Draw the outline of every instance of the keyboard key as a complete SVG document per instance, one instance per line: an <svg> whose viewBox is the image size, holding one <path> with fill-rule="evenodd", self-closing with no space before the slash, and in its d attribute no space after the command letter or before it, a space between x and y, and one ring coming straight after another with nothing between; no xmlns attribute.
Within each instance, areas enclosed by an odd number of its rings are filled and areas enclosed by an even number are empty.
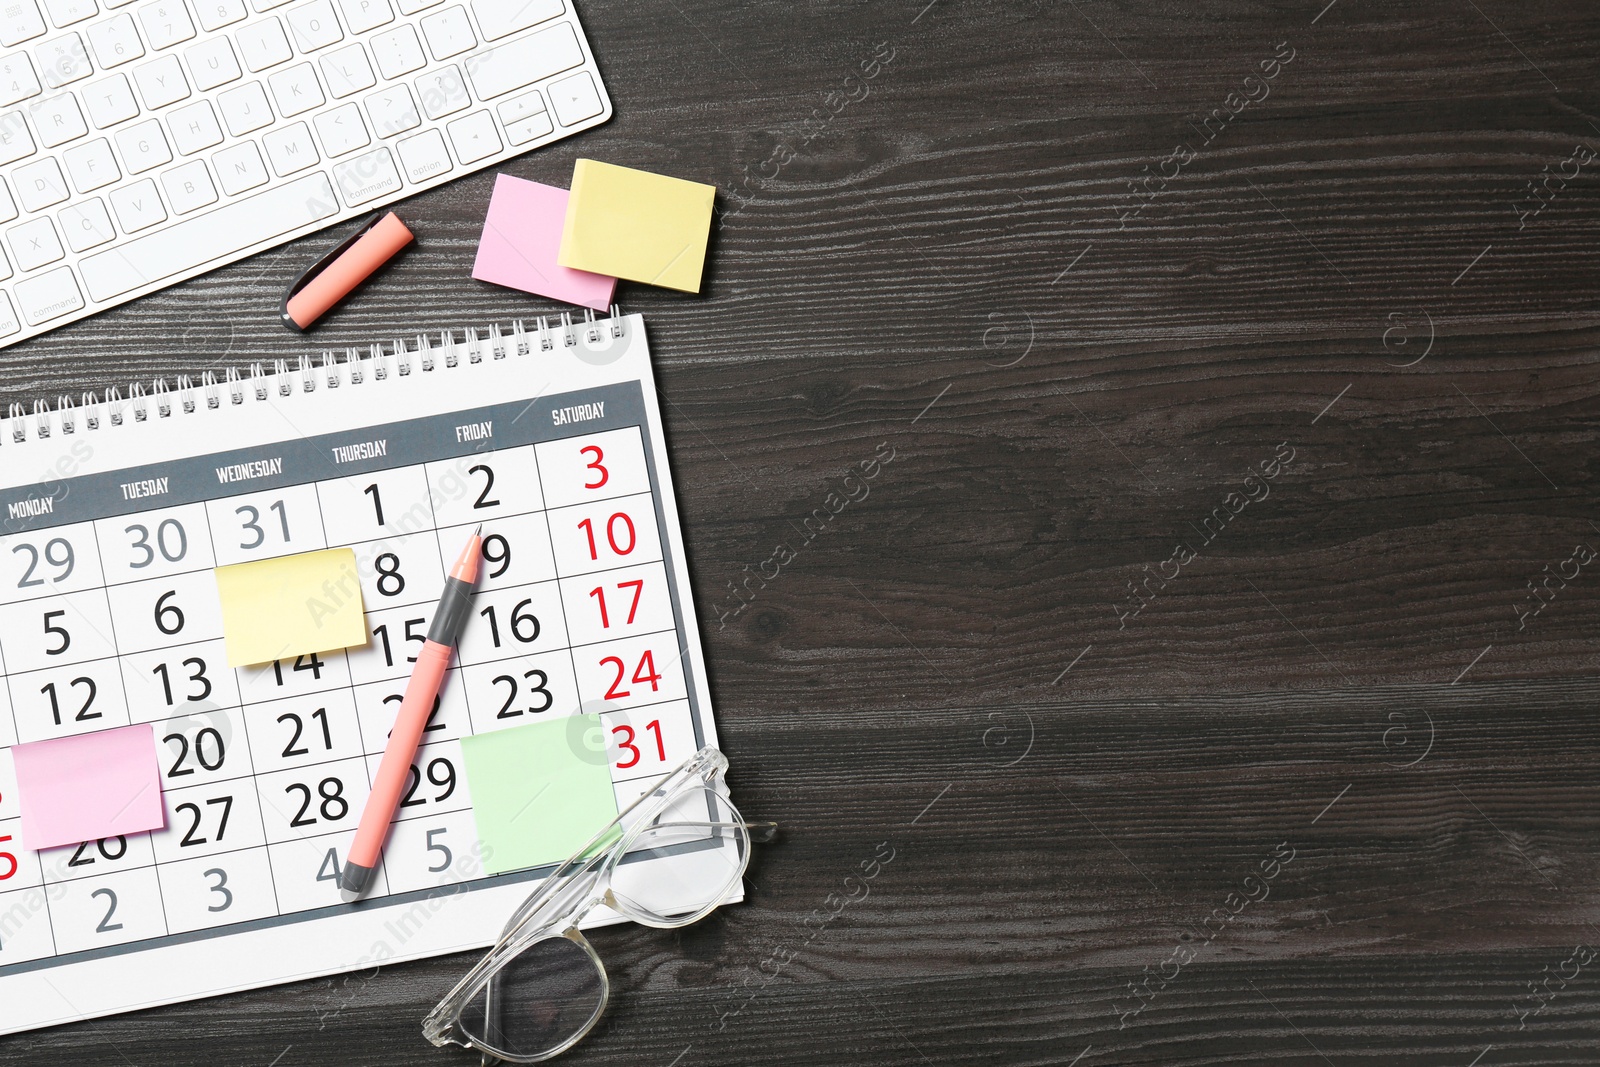
<svg viewBox="0 0 1600 1067"><path fill-rule="evenodd" d="M26 272L61 259L65 253L55 231L53 222L47 217L41 217L14 227L7 232L7 238L19 270Z"/></svg>
<svg viewBox="0 0 1600 1067"><path fill-rule="evenodd" d="M271 124L274 119L264 90L260 82L251 82L222 93L216 99L230 134L236 137L244 135Z"/></svg>
<svg viewBox="0 0 1600 1067"><path fill-rule="evenodd" d="M432 120L465 109L471 102L458 67L452 64L429 72L414 81L425 114Z"/></svg>
<svg viewBox="0 0 1600 1067"><path fill-rule="evenodd" d="M426 61L414 29L408 24L402 24L394 29L373 36L370 41L373 55L381 75L388 81L423 67Z"/></svg>
<svg viewBox="0 0 1600 1067"><path fill-rule="evenodd" d="M193 38L196 32L183 0L159 0L138 9L139 18L152 48L158 51Z"/></svg>
<svg viewBox="0 0 1600 1067"><path fill-rule="evenodd" d="M486 101L583 63L583 52L570 25L563 23L530 34L468 57L465 63L467 74L479 99Z"/></svg>
<svg viewBox="0 0 1600 1067"><path fill-rule="evenodd" d="M389 0L339 0L340 7L345 17L345 23L352 34L362 34L393 21L394 15Z"/></svg>
<svg viewBox="0 0 1600 1067"><path fill-rule="evenodd" d="M167 215L153 181L144 179L128 186L114 190L110 193L111 206L124 233L133 233L166 220ZM91 283L90 290L92 296L95 291Z"/></svg>
<svg viewBox="0 0 1600 1067"><path fill-rule="evenodd" d="M270 179L255 142L246 141L218 151L210 157L224 194L233 196L266 183Z"/></svg>
<svg viewBox="0 0 1600 1067"><path fill-rule="evenodd" d="M205 163L200 160L195 160L162 174L162 183L174 213L181 215L215 203L218 197Z"/></svg>
<svg viewBox="0 0 1600 1067"><path fill-rule="evenodd" d="M153 110L186 98L191 94L177 55L171 54L133 68L133 77L140 96L147 110Z"/></svg>
<svg viewBox="0 0 1600 1067"><path fill-rule="evenodd" d="M114 136L117 150L129 174L138 174L171 161L172 155L158 120L150 119L118 131Z"/></svg>
<svg viewBox="0 0 1600 1067"><path fill-rule="evenodd" d="M84 301L70 267L61 267L36 277L17 282L12 289L26 322L35 326L84 307Z"/></svg>
<svg viewBox="0 0 1600 1067"><path fill-rule="evenodd" d="M424 37L435 60L442 60L469 50L477 43L472 31L464 7L454 6L424 17L420 22Z"/></svg>
<svg viewBox="0 0 1600 1067"><path fill-rule="evenodd" d="M94 57L102 70L143 57L145 51L132 17L126 13L121 13L87 28L87 33Z"/></svg>
<svg viewBox="0 0 1600 1067"><path fill-rule="evenodd" d="M412 15L441 3L444 0L396 0L402 15Z"/></svg>
<svg viewBox="0 0 1600 1067"><path fill-rule="evenodd" d="M65 151L63 158L67 171L74 187L80 193L86 193L110 184L120 179L121 175L108 141L102 137Z"/></svg>
<svg viewBox="0 0 1600 1067"><path fill-rule="evenodd" d="M321 171L191 217L165 229L84 258L79 264L87 290L96 301L106 301L137 288L254 246L259 246L336 214L340 210L327 176Z"/></svg>
<svg viewBox="0 0 1600 1067"><path fill-rule="evenodd" d="M493 118L487 110L482 110L451 122L446 127L457 157L464 166L494 154L501 150L502 146Z"/></svg>
<svg viewBox="0 0 1600 1067"><path fill-rule="evenodd" d="M377 83L363 46L358 43L331 52L321 57L320 64L331 95L337 99L371 87Z"/></svg>
<svg viewBox="0 0 1600 1067"><path fill-rule="evenodd" d="M522 145L551 133L554 127L549 112L540 112L505 124L506 140L512 145Z"/></svg>
<svg viewBox="0 0 1600 1067"><path fill-rule="evenodd" d="M185 49L184 57L196 89L203 92L236 80L242 76L242 71L227 37L215 37Z"/></svg>
<svg viewBox="0 0 1600 1067"><path fill-rule="evenodd" d="M18 52L0 58L0 107L8 106L41 93L41 87L26 53Z"/></svg>
<svg viewBox="0 0 1600 1067"><path fill-rule="evenodd" d="M278 18L274 17L241 27L234 36L247 69L253 73L267 69L291 58L292 54L287 37Z"/></svg>
<svg viewBox="0 0 1600 1067"><path fill-rule="evenodd" d="M0 222L10 221L18 216L18 212L9 190L4 182L0 180Z"/></svg>
<svg viewBox="0 0 1600 1067"><path fill-rule="evenodd" d="M112 240L116 234L104 202L98 198L94 198L62 210L57 214L65 240L73 252L81 253Z"/></svg>
<svg viewBox="0 0 1600 1067"><path fill-rule="evenodd" d="M539 113L543 113L546 109L542 94L537 90L531 90L501 102L495 108L502 123L509 124Z"/></svg>
<svg viewBox="0 0 1600 1067"><path fill-rule="evenodd" d="M70 196L65 180L55 159L51 157L47 157L17 168L13 173L13 179L19 199L25 211L35 212L66 200Z"/></svg>
<svg viewBox="0 0 1600 1067"><path fill-rule="evenodd" d="M588 72L582 72L549 85L548 90L551 103L557 118L565 126L569 126L602 113L604 109L598 90Z"/></svg>
<svg viewBox="0 0 1600 1067"><path fill-rule="evenodd" d="M0 165L9 164L33 154L35 146L22 112L12 111L0 114Z"/></svg>
<svg viewBox="0 0 1600 1067"><path fill-rule="evenodd" d="M221 143L223 139L222 132L210 103L202 100L172 111L167 117L167 123L179 155L186 156Z"/></svg>
<svg viewBox="0 0 1600 1067"><path fill-rule="evenodd" d="M5 0L0 6L0 46L10 47L44 34L47 28L34 0Z"/></svg>
<svg viewBox="0 0 1600 1067"><path fill-rule="evenodd" d="M493 41L545 21L562 13L565 8L561 0L471 0L471 6L485 41Z"/></svg>
<svg viewBox="0 0 1600 1067"><path fill-rule="evenodd" d="M422 122L409 89L404 84L392 86L366 97L365 102L374 131L380 139L392 136L418 126Z"/></svg>
<svg viewBox="0 0 1600 1067"><path fill-rule="evenodd" d="M96 128L104 129L138 115L138 106L125 75L118 74L87 84L80 90L82 98L88 109L90 118Z"/></svg>
<svg viewBox="0 0 1600 1067"><path fill-rule="evenodd" d="M69 93L44 99L33 108L32 115L41 145L46 148L55 147L84 135L89 132L76 98Z"/></svg>
<svg viewBox="0 0 1600 1067"><path fill-rule="evenodd" d="M319 159L308 128L304 121L268 132L262 140L274 172L281 177L297 172L317 163Z"/></svg>
<svg viewBox="0 0 1600 1067"><path fill-rule="evenodd" d="M387 147L379 149L333 167L334 177L347 207L352 207L400 191L403 185Z"/></svg>
<svg viewBox="0 0 1600 1067"><path fill-rule="evenodd" d="M2 251L0 251L0 282L11 278L13 272L8 260ZM0 332L6 332L1 329Z"/></svg>
<svg viewBox="0 0 1600 1067"><path fill-rule="evenodd" d="M80 34L74 32L51 39L34 46L33 54L44 82L49 88L58 88L89 76L93 71Z"/></svg>
<svg viewBox="0 0 1600 1067"><path fill-rule="evenodd" d="M454 169L441 132L435 128L397 142L396 146L408 179L413 183L419 183Z"/></svg>
<svg viewBox="0 0 1600 1067"><path fill-rule="evenodd" d="M288 0L251 0L251 5L254 11L261 13L277 8L290 1Z"/></svg>
<svg viewBox="0 0 1600 1067"><path fill-rule="evenodd" d="M248 13L243 0L195 0L195 11L202 29L208 31L214 31L244 19Z"/></svg>
<svg viewBox="0 0 1600 1067"><path fill-rule="evenodd" d="M44 0L44 5L52 23L58 27L64 27L84 20L98 13L98 8L93 0Z"/></svg>
<svg viewBox="0 0 1600 1067"><path fill-rule="evenodd" d="M0 292L0 337L17 332L21 329L21 324L12 307L10 299L4 292ZM0 279L11 276L9 267L4 267L4 273L0 273ZM5 258L0 254L0 261Z"/></svg>
<svg viewBox="0 0 1600 1067"><path fill-rule="evenodd" d="M296 46L302 54L309 53L344 39L330 0L312 0L312 2L287 10L283 16L289 25Z"/></svg>
<svg viewBox="0 0 1600 1067"><path fill-rule="evenodd" d="M316 116L314 123L326 157L334 158L367 146L370 140L356 104L349 103Z"/></svg>
<svg viewBox="0 0 1600 1067"><path fill-rule="evenodd" d="M288 118L324 104L324 97L311 63L302 63L270 75L268 82L280 115Z"/></svg>

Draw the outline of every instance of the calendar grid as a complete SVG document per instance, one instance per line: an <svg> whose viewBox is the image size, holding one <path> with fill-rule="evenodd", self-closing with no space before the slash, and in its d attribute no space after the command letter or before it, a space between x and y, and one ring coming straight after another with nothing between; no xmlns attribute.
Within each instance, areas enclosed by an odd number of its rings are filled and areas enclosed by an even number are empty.
<svg viewBox="0 0 1600 1067"><path fill-rule="evenodd" d="M21 874L24 862L30 864L32 870L37 872L39 882L38 889L40 893L44 893L43 860L37 852L30 852L20 847L15 834L11 834L9 843L16 858L17 869L13 874ZM19 724L16 717L15 704L10 685L10 672L6 667L3 649L0 649L0 672L4 672L4 679L9 713L12 721L13 737L20 740ZM52 955L58 951L58 947L53 921L49 918L47 907L42 909L46 912L47 933ZM20 828L20 820L15 820L15 824Z"/></svg>
<svg viewBox="0 0 1600 1067"><path fill-rule="evenodd" d="M111 632L110 637L112 649L120 649L121 645L117 638L114 615L110 597L110 582L105 582L100 590L106 605L108 626ZM100 545L97 524L90 522L88 526L95 545L96 556L104 560ZM123 683L125 705L127 705L127 724L132 724L132 703L126 690L127 686ZM117 664L120 675L120 663L117 656L107 657Z"/></svg>
<svg viewBox="0 0 1600 1067"><path fill-rule="evenodd" d="M568 611L564 596L561 595L561 584L560 562L552 557L552 567L557 594L562 603L562 617L564 635L566 639L565 647L575 680L578 675L578 670L570 628L567 624ZM550 510L547 505L540 514L544 522L547 535L554 544L554 536L550 520ZM538 463L537 450L535 450L535 467L537 471ZM542 490L543 480L541 476L541 499L544 499ZM580 707L582 706L581 690L579 695ZM548 500L543 501L548 505Z"/></svg>
<svg viewBox="0 0 1600 1067"><path fill-rule="evenodd" d="M254 744L249 735L249 728L246 719L242 690L237 708L221 708L221 715L235 710L252 772L258 765L254 751ZM267 863L268 885L272 893L274 914L282 915L279 890L277 885L278 875L273 865ZM213 560L218 557L218 548L215 529L209 520L209 515L202 510L202 516L205 520L205 525L207 540L211 547ZM262 811L258 795L258 802L256 810L257 822L261 829L263 843L267 838L265 816ZM255 788L253 780L250 787Z"/></svg>
<svg viewBox="0 0 1600 1067"><path fill-rule="evenodd" d="M161 885L161 874L159 858L152 847L151 868L161 915L164 933L168 934L172 933L170 917L166 907L164 890ZM103 589L107 605L108 621L111 628L114 647L121 648L121 644L117 639L114 611L110 596L111 581L106 580ZM89 526L94 537L96 552L102 563L106 557L100 542L98 524L91 522ZM133 717L130 695L126 691L126 683L124 683L124 698L129 701L128 718L131 724Z"/></svg>
<svg viewBox="0 0 1600 1067"><path fill-rule="evenodd" d="M10 684L11 674L6 664L3 648L0 648L0 676L3 680L5 687L8 709L12 724L13 736L19 743L21 738L20 727L16 716L15 703Z"/></svg>
<svg viewBox="0 0 1600 1067"><path fill-rule="evenodd" d="M46 906L41 909L46 916L49 931L52 954L60 952L60 943L55 928L55 920L48 905L48 891L44 888L42 860L37 857L40 867L41 884L39 890L45 897Z"/></svg>
<svg viewBox="0 0 1600 1067"><path fill-rule="evenodd" d="M335 547L327 530L327 521L320 482L311 482L312 487L317 503L317 513L325 547ZM355 725L359 748L364 756L368 749L359 714L355 714ZM352 713L355 713L356 697L353 672L347 672L349 679L348 689L351 702ZM390 884L387 867L383 856L380 852L379 867L381 884ZM372 786L372 773L363 760L369 794ZM336 876L341 872L336 859L334 869ZM360 560L358 555L356 564L359 572ZM364 612L363 616L365 620L371 612ZM348 849L339 851L347 855Z"/></svg>
<svg viewBox="0 0 1600 1067"><path fill-rule="evenodd" d="M165 894L161 884L159 861L153 857L151 866L152 880L155 886L162 922L163 935L172 933L170 917L166 907Z"/></svg>
<svg viewBox="0 0 1600 1067"><path fill-rule="evenodd" d="M123 484L154 474L173 480L169 498L131 508L91 486L74 492L59 521L19 523L0 543L68 537L87 524L74 577L43 572L50 585L8 595L7 552L0 552L0 652L17 740L35 739L50 719L36 698L25 715L10 675L55 668L39 654L39 613L65 604L73 632L71 666L110 680L99 699L124 706L158 728L168 826L97 853L93 842L70 880L56 878L34 852L45 935L29 958L0 953L0 979L61 961L83 960L348 913L316 869L330 847L341 857L381 750L388 692L404 685L409 657L461 538L480 515L504 560L502 577L484 579L475 595L474 621L449 670L438 717L443 729L417 753L414 806L399 812L383 855L382 886L359 910L401 905L466 888L501 886L538 877L545 868L491 875L462 862L479 850L460 753L462 737L587 710L600 712L619 804L698 748L704 714L677 629L685 619L642 395L633 382L596 389L185 460L183 465L116 472ZM211 566L342 545L356 550L371 646L249 668L225 668L218 611L199 602ZM48 900L50 886L71 881L79 893L116 877L128 928L95 940L96 914ZM165 523L167 537L143 563L131 562L121 527ZM387 443L327 477L329 448L364 447L377 438ZM464 428L494 424L493 444L465 446ZM314 471L288 463L297 449L323 465ZM92 588L107 620L88 601L62 599ZM235 465L253 473L243 484L222 476ZM153 901L143 916L134 907L138 887ZM551 418L559 409L585 416L574 424ZM35 649L14 665L12 645ZM104 625L99 643L77 634Z"/></svg>
<svg viewBox="0 0 1600 1067"><path fill-rule="evenodd" d="M90 522L88 526L94 543L97 558L101 560L102 580L100 591L107 608L107 621L112 649L120 649L121 645L117 638L116 625L109 592L110 584L104 580L104 555L101 548L97 523ZM150 869L152 882L155 886L163 934L171 934L170 922L160 882L160 874L157 858L152 846ZM114 895L109 898L111 902L111 908L100 925L107 926L116 909L118 898ZM131 724L132 710L124 682L125 719ZM97 849L102 843L96 841Z"/></svg>
<svg viewBox="0 0 1600 1067"><path fill-rule="evenodd" d="M238 716L240 730L251 758L251 767L256 773L249 776L248 789L255 794L258 820L262 830L262 849L267 850L268 835L265 808L275 805L261 790L256 752L257 747L252 720L256 718L250 714L252 703L245 698L244 684L238 684L239 693ZM279 873L275 864L268 862L266 866L272 891L273 909L275 914L283 915L282 898L278 883ZM223 547L217 541L215 524L211 521L209 500L203 516L213 548L214 558L221 560ZM243 681L237 668L232 670L237 684Z"/></svg>
<svg viewBox="0 0 1600 1067"><path fill-rule="evenodd" d="M273 908L273 913L278 916L283 914L277 882L277 873L272 863L267 863L267 869L269 877L268 884L272 892ZM251 766L255 767L254 747L248 735L248 727L244 723L243 710L241 706L239 716L245 740L247 754L251 756ZM263 842L267 837L267 832L265 818L258 805L256 810L257 822L260 828Z"/></svg>

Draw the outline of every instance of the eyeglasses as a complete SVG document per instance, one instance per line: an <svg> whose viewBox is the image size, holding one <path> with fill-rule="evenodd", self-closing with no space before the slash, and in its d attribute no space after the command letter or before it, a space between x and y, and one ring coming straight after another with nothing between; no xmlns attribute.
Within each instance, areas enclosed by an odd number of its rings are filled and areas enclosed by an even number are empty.
<svg viewBox="0 0 1600 1067"><path fill-rule="evenodd" d="M534 1064L553 1058L575 1045L597 1024L609 1000L609 983L603 964L578 927L599 906L642 924L668 930L702 919L735 892L748 865L751 841L771 841L777 824L746 822L724 794L720 780L728 762L720 751L708 745L635 801L558 868L520 906L506 924L498 941L424 1020L423 1035L435 1046L455 1045L481 1051L485 1059ZM672 863L637 862L670 856Z"/></svg>

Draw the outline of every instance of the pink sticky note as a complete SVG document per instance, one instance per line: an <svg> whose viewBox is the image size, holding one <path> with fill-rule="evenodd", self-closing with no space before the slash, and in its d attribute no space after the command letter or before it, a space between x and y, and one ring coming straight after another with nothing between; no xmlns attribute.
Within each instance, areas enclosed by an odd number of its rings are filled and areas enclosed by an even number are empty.
<svg viewBox="0 0 1600 1067"><path fill-rule="evenodd" d="M23 843L30 849L38 850L160 828L164 823L159 764L150 723L82 735L18 745L12 748L21 814Z"/></svg>
<svg viewBox="0 0 1600 1067"><path fill-rule="evenodd" d="M504 174L498 174L472 274L477 279L603 311L611 306L617 278L561 266L557 261L566 214L568 191Z"/></svg>

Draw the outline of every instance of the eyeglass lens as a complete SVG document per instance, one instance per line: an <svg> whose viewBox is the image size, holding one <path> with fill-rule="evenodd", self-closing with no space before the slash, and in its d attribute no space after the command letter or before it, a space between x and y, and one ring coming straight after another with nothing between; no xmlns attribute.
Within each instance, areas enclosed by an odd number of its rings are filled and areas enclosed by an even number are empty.
<svg viewBox="0 0 1600 1067"><path fill-rule="evenodd" d="M495 975L484 993L473 999L461 1013L461 1027L479 1048L520 1059L535 1058L550 1053L581 1032L602 1007L606 979L596 960L579 944L563 936L554 936L535 943L509 960Z"/></svg>
<svg viewBox="0 0 1600 1067"><path fill-rule="evenodd" d="M749 854L749 836L736 809L713 788L690 788L657 818L626 831L620 850L633 857L671 855L671 863L620 862L608 872L612 898L623 915L654 925L673 926L691 922L725 900L737 886ZM480 1050L527 1062L548 1056L585 1031L605 1004L606 974L587 947L559 934L534 943L503 963L482 994L472 999L460 1014L460 1027ZM557 901L571 904L597 886L599 870L562 889ZM582 914L574 913L567 921L581 921Z"/></svg>
<svg viewBox="0 0 1600 1067"><path fill-rule="evenodd" d="M744 870L750 845L738 813L719 793L709 789L694 789L648 826L634 829L625 845L628 855L636 859L643 853L674 856L671 863L622 862L611 872L610 887L622 913L643 922L664 925L687 922L727 898Z"/></svg>

